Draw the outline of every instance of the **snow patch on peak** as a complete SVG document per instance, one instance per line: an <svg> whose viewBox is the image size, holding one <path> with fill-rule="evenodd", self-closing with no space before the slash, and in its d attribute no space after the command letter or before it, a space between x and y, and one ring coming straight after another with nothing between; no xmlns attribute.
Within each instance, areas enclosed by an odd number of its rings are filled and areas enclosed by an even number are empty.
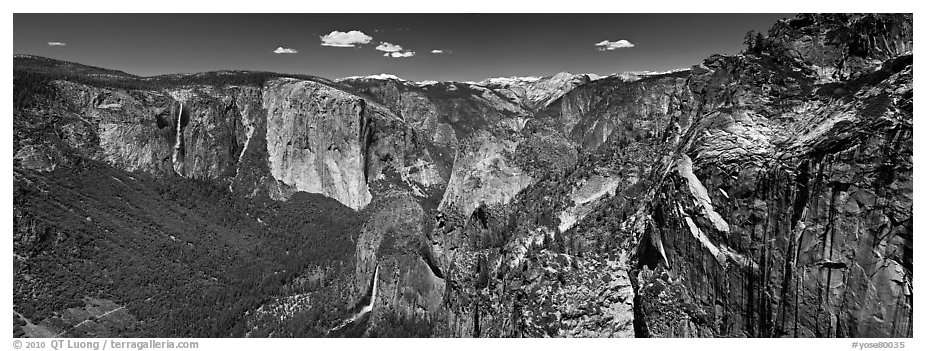
<svg viewBox="0 0 926 351"><path fill-rule="evenodd" d="M510 85L519 85L532 83L538 81L543 78L539 77L532 76L522 77L512 76L510 77L497 77L489 78L477 83L474 82L474 84L487 85L499 85L503 86Z"/></svg>
<svg viewBox="0 0 926 351"><path fill-rule="evenodd" d="M675 69L663 71L645 71L633 72L638 74L639 75L647 76L660 75L676 73L688 71L690 71L690 68L677 68L679 69Z"/></svg>
<svg viewBox="0 0 926 351"><path fill-rule="evenodd" d="M381 73L382 74L363 76L351 76L338 79L335 81L354 80L362 80L366 79L379 80L391 80L406 81L406 80L394 75Z"/></svg>

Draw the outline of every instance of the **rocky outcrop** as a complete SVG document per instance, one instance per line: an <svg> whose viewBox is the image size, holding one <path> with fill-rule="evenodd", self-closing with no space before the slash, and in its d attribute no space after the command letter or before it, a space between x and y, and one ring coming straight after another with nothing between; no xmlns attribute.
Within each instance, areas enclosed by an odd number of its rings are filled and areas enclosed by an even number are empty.
<svg viewBox="0 0 926 351"><path fill-rule="evenodd" d="M370 278L379 269L377 300L374 305L368 333L384 336L428 336L431 332L420 328L429 326L441 309L444 295L445 283L443 274L435 263L427 238L425 213L414 197L401 192L384 195L369 206L370 215L358 239L356 278L360 282Z"/></svg>
<svg viewBox="0 0 926 351"><path fill-rule="evenodd" d="M451 176L438 210L447 213L462 214L467 216L480 206L485 205L505 204L521 190L530 184L532 180L531 176L516 166L511 157L517 146L517 141L500 139L484 131L471 139L471 143L458 150Z"/></svg>
<svg viewBox="0 0 926 351"><path fill-rule="evenodd" d="M860 74L869 73L877 69L883 62L900 55L912 52L913 41L912 14L802 14L792 18L781 21L773 26L768 33L775 43L779 44L783 54L798 58L812 68L821 82L843 81L855 78Z"/></svg>
<svg viewBox="0 0 926 351"><path fill-rule="evenodd" d="M62 163L66 162L65 158L57 149L44 145L27 145L19 149L13 157L14 162L18 162L18 165L24 168L44 172L52 171Z"/></svg>

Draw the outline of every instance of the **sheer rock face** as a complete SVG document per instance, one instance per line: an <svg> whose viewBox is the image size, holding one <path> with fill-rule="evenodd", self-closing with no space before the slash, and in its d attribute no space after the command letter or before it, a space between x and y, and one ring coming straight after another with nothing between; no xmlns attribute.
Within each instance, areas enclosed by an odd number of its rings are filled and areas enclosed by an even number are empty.
<svg viewBox="0 0 926 351"><path fill-rule="evenodd" d="M101 160L128 171L141 171L159 175L177 174L185 177L228 182L233 191L252 196L259 192L267 192L275 199L285 199L297 190L325 194L355 209L364 207L372 199L368 183L389 167L400 174L399 182L407 182L417 188L443 186L449 176L450 165L446 162L439 164L441 149L429 147L428 141L385 108L349 93L317 82L291 79L270 80L263 89L249 86L189 86L161 91L107 89L58 80L52 84L58 93L57 111L71 117L57 127L65 145L85 156ZM38 168L49 168L53 162L40 167L37 158L49 159L45 152L19 148L21 159Z"/></svg>
<svg viewBox="0 0 926 351"><path fill-rule="evenodd" d="M253 128L249 128L261 108L262 104L259 98L260 90L254 87L225 87L203 86L176 90L167 92L184 106L178 120L172 121L172 125L180 124L179 142L174 144L176 156L173 166L176 172L185 177L201 179L221 179L235 177L239 162L249 140L249 134L253 136Z"/></svg>
<svg viewBox="0 0 926 351"><path fill-rule="evenodd" d="M365 101L354 96L314 82L290 80L278 80L269 83L264 94L264 105L267 110L267 147L269 167L273 177L296 190L325 194L355 209L365 206L371 199L364 172L365 165L363 152L366 145L366 119L365 115L381 112L367 108Z"/></svg>
<svg viewBox="0 0 926 351"><path fill-rule="evenodd" d="M856 84L852 97L819 100L803 96L780 97L767 95L780 89L749 85L745 87L718 77L729 76L729 70L744 66L734 61L707 64L699 81L708 82L700 91L716 98L704 100L723 108L703 115L689 150L694 168L689 174L685 154L675 161L678 170L669 174L651 205L654 224L647 243L660 243L660 250L649 250L651 256L664 251L665 265L652 264L659 258L640 259L651 263L637 275L645 334L651 336L738 336L849 337L853 336L906 337L912 335L912 109L912 66L896 63L907 61L902 55L887 61L868 74L879 78ZM810 82L819 80L815 72L796 79ZM736 93L753 89L767 93ZM691 187L693 178L702 186ZM729 226L717 225L720 218ZM822 87L815 94L826 93Z"/></svg>

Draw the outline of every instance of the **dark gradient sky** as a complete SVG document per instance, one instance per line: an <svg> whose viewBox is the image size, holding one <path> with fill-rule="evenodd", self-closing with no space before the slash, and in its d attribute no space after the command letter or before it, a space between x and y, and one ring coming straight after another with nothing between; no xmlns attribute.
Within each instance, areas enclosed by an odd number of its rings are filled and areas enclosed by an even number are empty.
<svg viewBox="0 0 926 351"><path fill-rule="evenodd" d="M229 69L242 69L311 74L328 78L385 73L413 80L477 80L499 76L543 76L561 72L608 74L627 71L672 69L692 66L714 53L735 53L741 49L743 33L751 29L764 31L785 14L14 14L14 53L32 54L120 70L139 75L149 75ZM359 30L373 37L373 42L358 48L321 47L320 36L333 31ZM397 44L418 54L409 58L385 57L373 48L381 41ZM594 45L603 40L615 40L628 39L635 47L599 52ZM271 52L279 46L297 49L299 54L275 54ZM451 54L430 54L431 49L452 50ZM48 46L51 41L62 42L67 46Z"/></svg>

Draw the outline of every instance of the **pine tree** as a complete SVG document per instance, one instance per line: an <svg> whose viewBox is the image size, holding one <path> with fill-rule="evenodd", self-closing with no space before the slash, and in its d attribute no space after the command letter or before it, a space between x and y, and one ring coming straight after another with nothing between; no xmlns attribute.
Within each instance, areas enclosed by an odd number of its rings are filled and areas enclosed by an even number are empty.
<svg viewBox="0 0 926 351"><path fill-rule="evenodd" d="M745 35L743 44L746 45L746 51L748 52L752 52L754 48L754 44L755 32L754 30L748 30Z"/></svg>
<svg viewBox="0 0 926 351"><path fill-rule="evenodd" d="M765 48L765 39L761 32L757 32L755 35L754 40L753 52L757 55L761 55L763 52Z"/></svg>

